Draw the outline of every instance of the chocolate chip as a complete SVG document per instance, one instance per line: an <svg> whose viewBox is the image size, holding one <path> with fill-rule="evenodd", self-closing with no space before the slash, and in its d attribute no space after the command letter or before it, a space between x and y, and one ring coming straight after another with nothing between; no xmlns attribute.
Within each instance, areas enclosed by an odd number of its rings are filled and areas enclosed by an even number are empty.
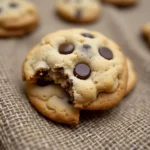
<svg viewBox="0 0 150 150"><path fill-rule="evenodd" d="M90 68L87 64L81 63L76 65L74 70L74 74L77 78L85 80L86 79L90 76L91 72L91 69Z"/></svg>
<svg viewBox="0 0 150 150"><path fill-rule="evenodd" d="M87 44L84 44L82 49L83 51L87 51L91 50L91 46Z"/></svg>
<svg viewBox="0 0 150 150"><path fill-rule="evenodd" d="M71 106L73 103L73 101L72 100L68 100L68 102Z"/></svg>
<svg viewBox="0 0 150 150"><path fill-rule="evenodd" d="M77 9L75 12L75 17L79 19L80 18L82 17L82 10L81 9Z"/></svg>
<svg viewBox="0 0 150 150"><path fill-rule="evenodd" d="M46 69L47 70L41 69L43 70L38 70L36 74L36 75L40 77L44 77L47 76L49 71Z"/></svg>
<svg viewBox="0 0 150 150"><path fill-rule="evenodd" d="M59 47L59 53L62 54L69 54L73 52L74 50L74 45L71 43L63 43L65 44L61 44Z"/></svg>
<svg viewBox="0 0 150 150"><path fill-rule="evenodd" d="M88 33L82 33L81 35L88 38L94 38L94 36L92 34Z"/></svg>
<svg viewBox="0 0 150 150"><path fill-rule="evenodd" d="M112 52L109 48L105 47L101 47L100 49L99 47L99 51L100 55L106 59L110 60L113 59L113 53Z"/></svg>
<svg viewBox="0 0 150 150"><path fill-rule="evenodd" d="M41 78L37 80L36 84L40 86L46 86L52 83L51 81L45 80Z"/></svg>
<svg viewBox="0 0 150 150"><path fill-rule="evenodd" d="M14 2L10 2L12 3L9 3L9 7L14 8L18 7L18 4Z"/></svg>

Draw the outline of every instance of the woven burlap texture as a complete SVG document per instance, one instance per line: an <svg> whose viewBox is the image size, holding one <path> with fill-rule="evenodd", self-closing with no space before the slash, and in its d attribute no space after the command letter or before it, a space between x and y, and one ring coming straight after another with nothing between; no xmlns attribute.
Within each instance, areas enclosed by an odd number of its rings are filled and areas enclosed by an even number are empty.
<svg viewBox="0 0 150 150"><path fill-rule="evenodd" d="M41 25L32 35L17 39L0 39L0 150L149 150L150 148L150 48L146 46L146 43L141 39L139 34L141 26L148 21L150 12L149 8L150 2L147 0L142 0L138 6L132 8L122 9L107 5L103 9L103 15L102 19L95 23L86 25L76 25L64 22L57 17L54 11L55 9L55 1L51 0L48 1L34 0L33 1L38 7L41 19ZM89 112L85 111L81 113L80 124L76 127L68 127L68 126L55 123L39 114L30 104L24 92L24 84L21 78L21 68L23 60L30 49L46 34L64 28L70 28L72 27L77 27L95 30L101 32L118 43L122 48L124 53L133 60L138 76L138 82L134 91L122 101L120 105L110 110L106 111Z"/></svg>

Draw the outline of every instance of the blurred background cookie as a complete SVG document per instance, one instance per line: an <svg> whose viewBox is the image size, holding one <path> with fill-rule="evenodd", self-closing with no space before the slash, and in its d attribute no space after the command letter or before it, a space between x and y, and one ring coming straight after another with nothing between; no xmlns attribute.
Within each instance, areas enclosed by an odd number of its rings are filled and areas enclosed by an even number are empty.
<svg viewBox="0 0 150 150"><path fill-rule="evenodd" d="M0 3L0 37L9 37L22 36L34 30L36 27L39 21L36 9L34 5L26 1L20 0L1 0Z"/></svg>
<svg viewBox="0 0 150 150"><path fill-rule="evenodd" d="M149 44L150 44L150 23L148 23L144 25L142 29L142 35L145 37Z"/></svg>
<svg viewBox="0 0 150 150"><path fill-rule="evenodd" d="M60 0L57 2L56 9L57 13L63 18L69 21L80 23L83 23L92 22L98 19L98 18L101 14L101 5L99 1L97 0Z"/></svg>
<svg viewBox="0 0 150 150"><path fill-rule="evenodd" d="M119 6L129 6L134 4L138 1L136 0L102 0L105 2Z"/></svg>

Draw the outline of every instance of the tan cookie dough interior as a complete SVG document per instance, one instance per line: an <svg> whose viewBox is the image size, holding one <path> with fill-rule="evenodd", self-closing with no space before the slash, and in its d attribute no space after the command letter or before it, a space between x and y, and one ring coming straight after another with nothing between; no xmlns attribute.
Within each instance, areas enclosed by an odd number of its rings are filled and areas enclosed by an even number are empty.
<svg viewBox="0 0 150 150"><path fill-rule="evenodd" d="M44 115L49 118L57 122L72 125L77 125L79 121L79 109L74 108L72 104L69 104L69 95L65 92L64 88L63 90L60 86L54 84L50 84L46 86L38 86L37 84L31 83L26 83L26 88L25 88L30 101L35 108Z"/></svg>

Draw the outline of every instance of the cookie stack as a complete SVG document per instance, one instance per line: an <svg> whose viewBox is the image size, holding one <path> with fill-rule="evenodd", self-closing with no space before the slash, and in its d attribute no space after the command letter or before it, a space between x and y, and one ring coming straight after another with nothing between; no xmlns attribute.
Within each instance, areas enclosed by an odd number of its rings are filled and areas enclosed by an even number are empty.
<svg viewBox="0 0 150 150"><path fill-rule="evenodd" d="M35 29L38 23L38 17L36 9L34 5L28 2L21 0L1 0L0 3L0 37L9 37L22 36L26 34L27 33L29 33Z"/></svg>
<svg viewBox="0 0 150 150"><path fill-rule="evenodd" d="M63 30L51 33L43 38L40 43L33 48L28 54L24 62L23 67L23 79L26 83L26 91L30 101L35 108L44 115L53 120L57 122L64 123L72 125L77 125L79 121L80 110L103 110L111 108L115 106L120 103L123 98L134 88L136 81L136 75L133 69L132 62L123 54L118 45L117 45L112 41L98 32L91 31L83 29L71 29L69 30Z"/></svg>

